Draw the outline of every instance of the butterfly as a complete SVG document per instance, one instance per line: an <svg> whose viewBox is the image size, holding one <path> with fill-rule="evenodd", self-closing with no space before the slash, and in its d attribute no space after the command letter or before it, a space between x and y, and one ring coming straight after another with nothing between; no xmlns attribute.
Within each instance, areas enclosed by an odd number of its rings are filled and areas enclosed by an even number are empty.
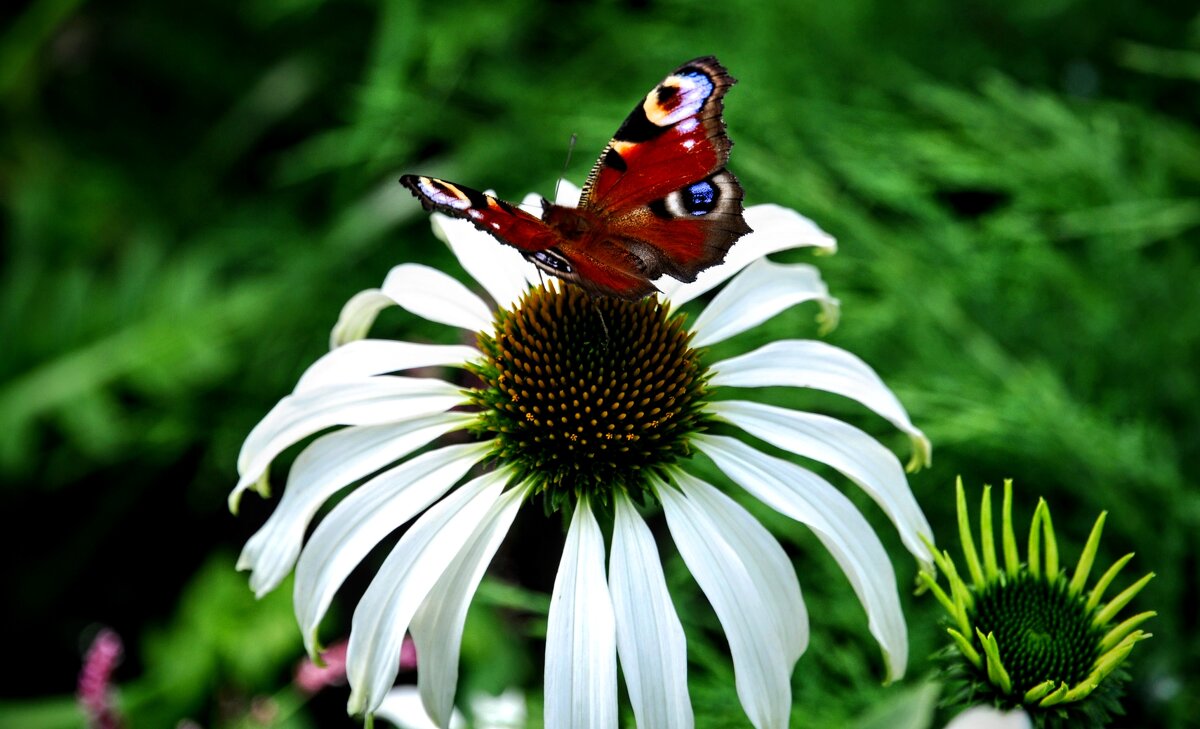
<svg viewBox="0 0 1200 729"><path fill-rule="evenodd" d="M462 185L429 177L405 174L400 180L421 202L424 208L466 220L515 249L543 272L579 286L594 294L637 300L657 291L652 281L664 274L685 282L694 281L698 273L722 261L732 244L751 230L743 218L743 191L734 175L725 168L732 143L725 132L722 98L735 81L715 57L701 57L680 66L649 92L625 120L589 172L578 207L561 206L544 200L540 218L496 197Z"/></svg>

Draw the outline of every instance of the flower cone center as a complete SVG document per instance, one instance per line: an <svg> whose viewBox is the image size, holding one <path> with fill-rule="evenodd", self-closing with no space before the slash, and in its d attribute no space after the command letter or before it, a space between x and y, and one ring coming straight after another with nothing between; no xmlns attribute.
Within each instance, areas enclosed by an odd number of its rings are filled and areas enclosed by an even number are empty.
<svg viewBox="0 0 1200 729"><path fill-rule="evenodd" d="M480 346L489 359L475 371L487 384L477 395L483 429L497 435L496 457L519 468L522 476L548 492L556 509L561 500L586 492L603 500L613 487L643 490L648 474L688 454L687 436L700 428L704 373L680 316L668 316L667 308L654 297L634 302L589 295L573 285L534 288L513 310L499 312L493 334L480 334Z"/></svg>
<svg viewBox="0 0 1200 729"><path fill-rule="evenodd" d="M984 634L995 633L1002 663L1012 679L1014 691L1019 695L1047 680L1074 686L1088 676L1100 654L1101 632L1092 625L1093 611L1088 610L1080 595L1071 596L1062 579L1050 582L1023 574L1013 580L986 588L976 597L974 623Z"/></svg>

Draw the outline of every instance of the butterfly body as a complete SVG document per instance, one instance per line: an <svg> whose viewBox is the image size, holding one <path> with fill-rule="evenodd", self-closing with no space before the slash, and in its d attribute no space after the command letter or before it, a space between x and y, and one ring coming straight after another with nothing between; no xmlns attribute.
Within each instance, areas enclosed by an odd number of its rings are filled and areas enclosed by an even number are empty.
<svg viewBox="0 0 1200 729"><path fill-rule="evenodd" d="M726 168L731 144L721 117L723 93L735 82L711 56L683 64L653 89L626 119L590 171L577 208L544 202L540 219L492 195L435 178L407 175L400 180L429 209L471 221L475 226L518 250L539 269L598 294L637 300L657 290L651 281L665 274L682 281L693 281L699 272L722 261L729 248L750 229L743 219L742 188Z"/></svg>

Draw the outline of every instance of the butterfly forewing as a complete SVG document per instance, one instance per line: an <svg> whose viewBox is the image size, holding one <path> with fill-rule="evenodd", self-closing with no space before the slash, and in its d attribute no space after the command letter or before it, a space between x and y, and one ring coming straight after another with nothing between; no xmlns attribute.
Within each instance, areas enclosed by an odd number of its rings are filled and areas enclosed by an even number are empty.
<svg viewBox="0 0 1200 729"><path fill-rule="evenodd" d="M713 57L695 59L679 67L649 92L624 121L592 169L584 186L581 207L617 210L647 204L719 171L728 162L730 144L722 117L724 93L736 82Z"/></svg>
<svg viewBox="0 0 1200 729"><path fill-rule="evenodd" d="M524 251L538 251L553 247L561 242L559 236L540 219L507 202L477 190L435 178L413 175L403 175L400 180L401 184L410 189L421 202L425 209L468 220L478 228L496 237L501 241Z"/></svg>

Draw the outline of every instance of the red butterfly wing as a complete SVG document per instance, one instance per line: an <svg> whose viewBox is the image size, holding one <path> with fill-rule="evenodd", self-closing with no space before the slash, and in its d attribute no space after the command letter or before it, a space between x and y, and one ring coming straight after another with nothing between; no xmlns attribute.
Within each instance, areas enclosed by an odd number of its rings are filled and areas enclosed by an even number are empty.
<svg viewBox="0 0 1200 729"><path fill-rule="evenodd" d="M593 167L584 186L582 207L618 209L645 204L717 171L728 161L730 141L724 131L722 97L735 81L713 57L694 60L681 66L656 86L630 113Z"/></svg>
<svg viewBox="0 0 1200 729"><path fill-rule="evenodd" d="M546 204L541 220L494 197L469 188L433 178L405 175L401 180L429 209L472 221L475 226L523 252L528 259L544 271L600 294L636 300L656 290L651 280L665 274L691 282L700 271L720 262L736 240L750 231L743 218L742 191L735 177L725 169L731 147L722 117L722 96L735 81L715 59L707 56L682 65L654 88L626 119L589 174L578 209Z"/></svg>
<svg viewBox="0 0 1200 729"><path fill-rule="evenodd" d="M526 252L539 251L554 247L562 242L560 236L540 219L507 202L474 189L434 178L412 175L403 175L400 180L401 184L409 188L420 201L425 209L468 220L478 228L496 237L502 242Z"/></svg>
<svg viewBox="0 0 1200 729"><path fill-rule="evenodd" d="M399 181L411 190L426 209L469 221L479 229L492 235L500 241L521 251L525 258L549 274L580 285L602 294L631 290L639 285L638 276L591 265L585 260L576 265L566 259L559 248L567 243L560 230L509 203L477 190L439 179L405 174ZM653 291L653 285L638 295L622 294L632 298L639 298ZM575 211L570 208L557 208L561 210ZM557 207L544 203L550 209Z"/></svg>
<svg viewBox="0 0 1200 729"><path fill-rule="evenodd" d="M665 273L686 282L694 279L698 272L720 262L736 240L750 231L743 218L742 190L735 177L725 169L732 144L725 132L722 97L735 81L715 59L707 56L682 65L651 91L626 119L589 174L580 205L580 212L595 215L605 232L604 238L628 250L639 262L638 272L649 279ZM597 235L580 247L566 243L561 250L572 263L601 237Z"/></svg>

